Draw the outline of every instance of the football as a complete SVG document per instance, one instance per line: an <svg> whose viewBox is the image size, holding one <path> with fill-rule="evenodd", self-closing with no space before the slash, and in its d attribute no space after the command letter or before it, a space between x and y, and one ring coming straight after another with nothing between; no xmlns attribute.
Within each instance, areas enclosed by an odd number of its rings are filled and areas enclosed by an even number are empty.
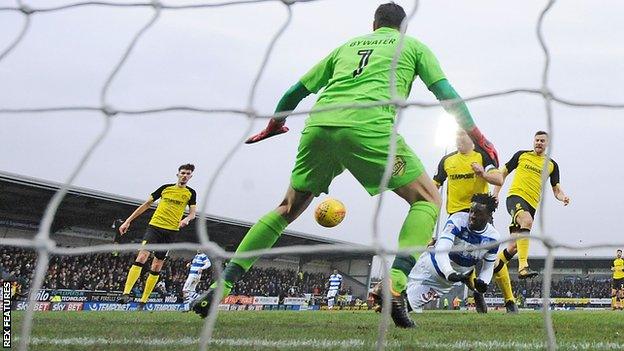
<svg viewBox="0 0 624 351"><path fill-rule="evenodd" d="M318 223L322 226L327 227L334 227L342 222L346 214L346 209L343 203L338 200L331 198L327 198L318 205L315 210L315 218Z"/></svg>

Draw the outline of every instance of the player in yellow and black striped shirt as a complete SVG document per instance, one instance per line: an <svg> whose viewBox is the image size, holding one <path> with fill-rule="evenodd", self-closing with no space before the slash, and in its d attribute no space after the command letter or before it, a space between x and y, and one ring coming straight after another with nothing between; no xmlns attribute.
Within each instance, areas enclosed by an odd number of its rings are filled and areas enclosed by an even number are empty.
<svg viewBox="0 0 624 351"><path fill-rule="evenodd" d="M142 243L144 245L148 243L157 244L170 243L179 230L187 225L195 218L196 210L196 192L186 184L191 178L195 166L191 164L186 164L179 167L177 175L177 183L163 185L151 194L147 201L137 208L125 222L118 228L121 235L125 234L129 229L131 222L147 210L154 201L160 200L156 209L150 221ZM134 263L128 273L123 294L119 299L118 303L127 303L131 301L130 292L139 277L143 267L150 254L148 250L140 250ZM139 310L143 307L155 286L168 251L155 251L151 267L139 305ZM189 207L189 214L186 218L182 218L187 206Z"/></svg>
<svg viewBox="0 0 624 351"><path fill-rule="evenodd" d="M446 212L450 215L457 212L469 211L471 204L471 199L474 194L489 192L489 184L499 186L503 184L503 177L497 166L496 162L491 159L487 153L475 149L474 144L465 131L459 130L456 137L457 151L444 156L439 163L437 172L433 179L438 188L447 180ZM511 288L509 274L506 266L502 265L495 270L494 277L497 284L503 293L506 310L512 314L518 311L514 296ZM474 296L477 312L484 313L488 310L483 295L475 291Z"/></svg>
<svg viewBox="0 0 624 351"><path fill-rule="evenodd" d="M437 171L433 179L439 189L445 181L448 181L447 186L447 191L446 210L449 215L458 212L468 212L471 205L471 199L474 194L481 193L489 193L489 188L488 184L500 185L504 182L496 163L490 158L488 154L480 150L476 151L475 146L473 142L465 131L460 129L457 133L456 141L457 151L444 156L439 163Z"/></svg>
<svg viewBox="0 0 624 351"><path fill-rule="evenodd" d="M510 232L512 236L529 235L542 192L541 174L546 158L546 149L548 145L548 134L543 131L537 131L534 137L534 149L530 151L518 151L502 169L502 173L504 178L515 170L516 174L509 189L506 202L508 211L512 217ZM510 243L508 247L499 254L500 264L506 264L518 251L518 258L519 262L518 275L520 279L536 277L537 272L530 269L528 263L529 239L525 237ZM550 182L555 198L567 206L571 199L565 194L560 185L559 167L555 161L550 158L547 168L549 174ZM500 187L495 187L494 192L495 197L500 191Z"/></svg>
<svg viewBox="0 0 624 351"><path fill-rule="evenodd" d="M616 259L612 262L611 269L613 273L612 290L611 294L612 298L612 309L623 309L621 301L624 297L624 259L622 259L622 250L618 249L616 253Z"/></svg>

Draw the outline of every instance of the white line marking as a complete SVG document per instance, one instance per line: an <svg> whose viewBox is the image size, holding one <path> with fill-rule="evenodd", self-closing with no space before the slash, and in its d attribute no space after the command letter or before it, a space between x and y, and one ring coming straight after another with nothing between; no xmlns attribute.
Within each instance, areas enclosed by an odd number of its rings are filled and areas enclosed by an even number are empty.
<svg viewBox="0 0 624 351"><path fill-rule="evenodd" d="M209 345L266 348L302 348L325 349L329 348L360 349L364 347L374 348L375 342L356 339L337 340L317 339L276 340L250 339L214 339L209 342ZM182 346L199 345L199 338L138 338L114 338L116 339L82 337L78 338L51 338L33 337L30 344L37 345L76 346L120 346L141 345L164 346ZM542 342L490 341L425 342L406 342L391 341L386 344L390 347L401 348L409 347L419 349L430 349L463 350L469 349L482 350L498 350L503 349L526 350L542 350L546 348L546 344ZM561 349L576 351L577 350L624 350L624 343L602 342L560 342L557 346Z"/></svg>

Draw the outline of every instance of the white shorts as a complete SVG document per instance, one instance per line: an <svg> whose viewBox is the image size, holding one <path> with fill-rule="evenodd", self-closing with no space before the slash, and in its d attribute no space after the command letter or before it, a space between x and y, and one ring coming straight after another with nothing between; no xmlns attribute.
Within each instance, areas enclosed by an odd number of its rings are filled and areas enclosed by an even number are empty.
<svg viewBox="0 0 624 351"><path fill-rule="evenodd" d="M456 283L451 282L439 275L434 266L429 253L425 252L420 257L411 272L408 278L407 291L407 295L408 301L412 309L418 309L429 302L437 299L441 296L450 292L455 285L461 285L460 281Z"/></svg>
<svg viewBox="0 0 624 351"><path fill-rule="evenodd" d="M194 292L198 283L202 277L198 274L189 274L184 284L183 289L182 288L183 293Z"/></svg>
<svg viewBox="0 0 624 351"><path fill-rule="evenodd" d="M338 292L338 290L335 290L331 289L333 290L328 290L327 294L327 298L332 298L336 296Z"/></svg>

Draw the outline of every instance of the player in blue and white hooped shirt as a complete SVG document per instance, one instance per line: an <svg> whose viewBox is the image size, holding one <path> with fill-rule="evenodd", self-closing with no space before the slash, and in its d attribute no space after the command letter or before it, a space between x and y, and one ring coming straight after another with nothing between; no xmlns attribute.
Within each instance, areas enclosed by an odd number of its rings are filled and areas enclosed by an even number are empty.
<svg viewBox="0 0 624 351"><path fill-rule="evenodd" d="M206 254L198 250L196 254L191 262L187 264L187 268L190 268L189 273L182 290L185 303L187 303L195 299L198 295L195 291L196 287L200 280L203 271L211 267L211 263L209 259Z"/></svg>
<svg viewBox="0 0 624 351"><path fill-rule="evenodd" d="M335 300L335 298L339 291L342 285L342 279L343 281L342 275L338 274L338 271L334 269L332 274L331 274L327 284L328 288L327 294L327 298L328 308L332 310Z"/></svg>
<svg viewBox="0 0 624 351"><path fill-rule="evenodd" d="M454 286L464 283L475 290L482 293L486 291L492 278L499 245L486 249L468 250L480 246L497 242L501 236L491 223L492 215L498 205L495 198L488 194L475 194L472 198L470 212L459 212L451 215L448 220L435 245L435 252L423 253L410 273L408 281L407 293L408 301L412 309L418 309L427 303L451 291ZM470 276L476 265L483 259L483 265L477 277L472 282ZM462 251L447 252L451 249Z"/></svg>

